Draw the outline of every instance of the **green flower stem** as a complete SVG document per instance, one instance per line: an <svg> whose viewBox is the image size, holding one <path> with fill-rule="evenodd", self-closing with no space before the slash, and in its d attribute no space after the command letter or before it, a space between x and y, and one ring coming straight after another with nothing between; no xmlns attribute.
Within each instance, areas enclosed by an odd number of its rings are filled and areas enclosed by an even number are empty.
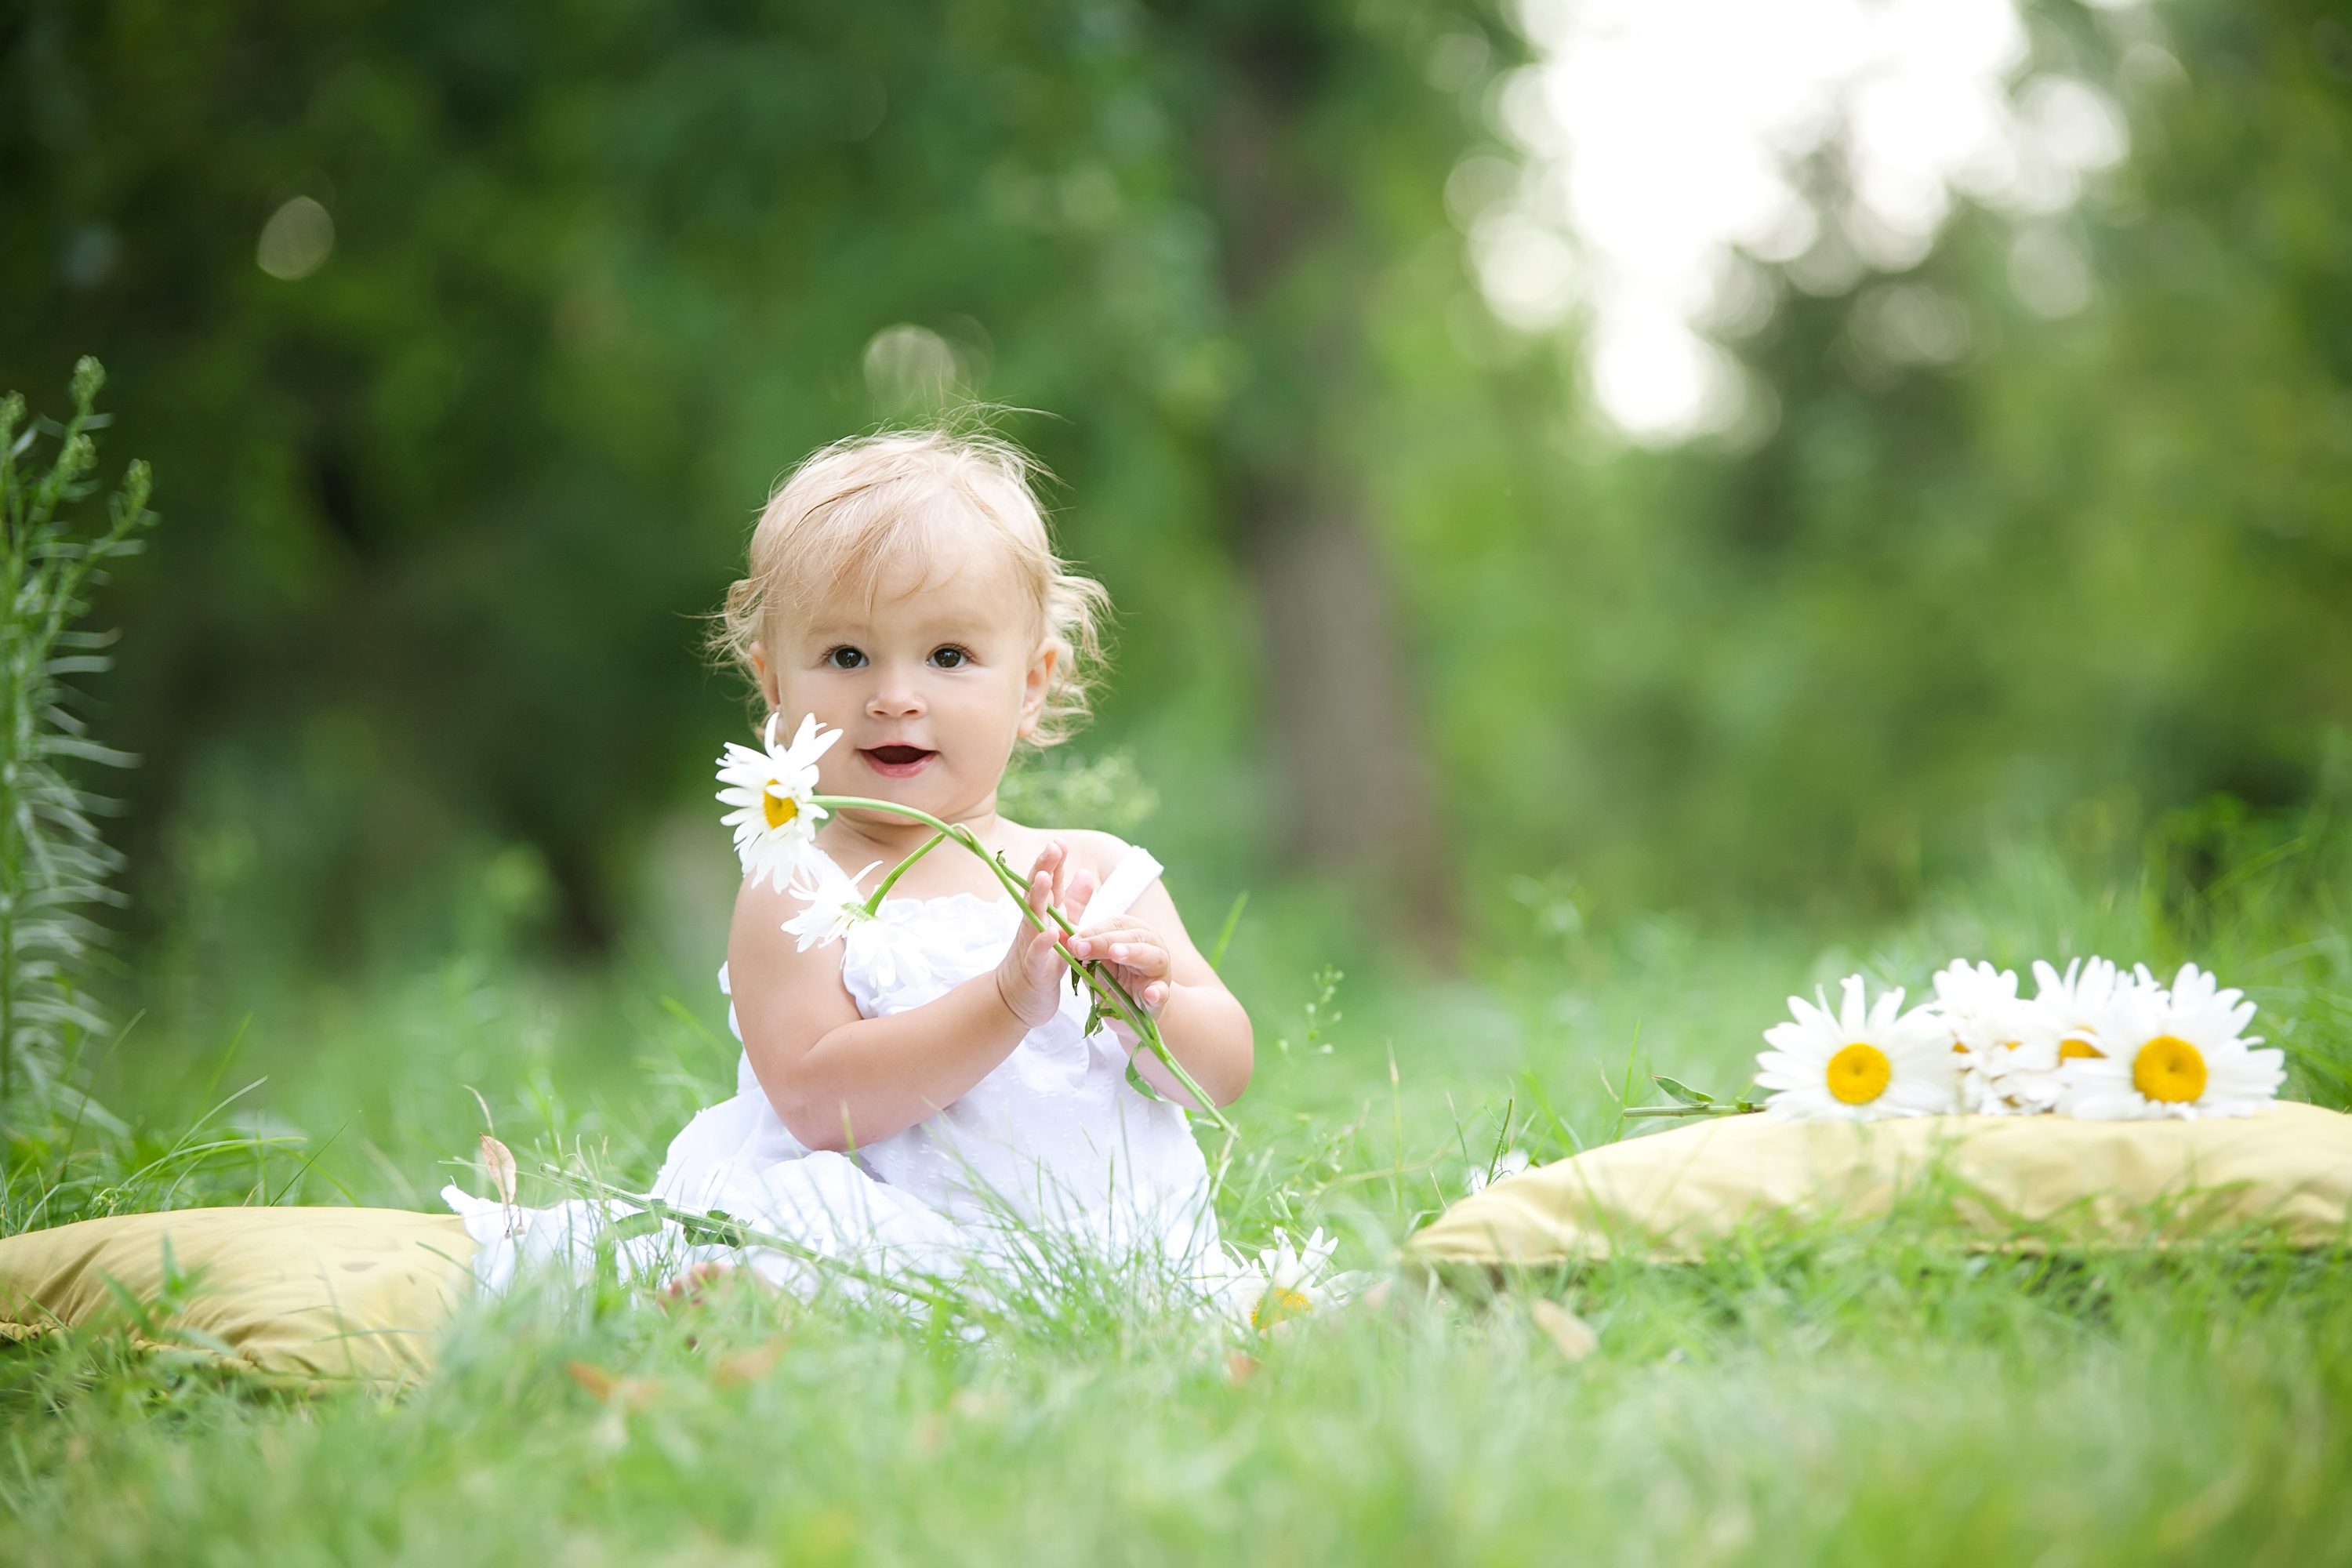
<svg viewBox="0 0 2352 1568"><path fill-rule="evenodd" d="M887 875L864 907L868 917L877 915L881 904L900 878L918 862L950 837L943 831L935 835Z"/></svg>
<svg viewBox="0 0 2352 1568"><path fill-rule="evenodd" d="M1192 1078L1163 1041L1155 1020L1113 976L1102 971L1097 963L1077 961L1058 939L1055 950L1151 1051L1207 1117L1230 1137L1238 1137L1238 1129ZM932 826L938 836L906 864L944 839L951 839L971 851L995 873L1029 924L1041 931L1046 929L1044 919L1028 903L1026 885L997 857L988 852L970 828L949 824L919 809L879 800L817 794L810 797L813 803L829 811L847 809L880 811ZM1076 927L1050 902L1045 910L1065 936L1075 934Z"/></svg>
<svg viewBox="0 0 2352 1568"><path fill-rule="evenodd" d="M616 1202L679 1226L689 1242L719 1245L743 1251L754 1247L771 1249L874 1289L890 1291L957 1316L971 1316L971 1307L942 1291L929 1289L901 1278L883 1276L790 1239L751 1227L723 1214L705 1214L685 1209L649 1195L634 1193L581 1173L549 1168L560 1182L584 1187L605 1200Z"/></svg>

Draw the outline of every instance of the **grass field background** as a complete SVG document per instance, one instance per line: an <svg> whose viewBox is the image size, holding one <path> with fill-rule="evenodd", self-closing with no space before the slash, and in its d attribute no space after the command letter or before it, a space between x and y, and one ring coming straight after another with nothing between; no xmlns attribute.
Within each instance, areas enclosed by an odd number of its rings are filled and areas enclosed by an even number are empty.
<svg viewBox="0 0 2352 1568"><path fill-rule="evenodd" d="M1916 989L1948 956L2097 952L2165 967L2192 950L2263 1003L2262 1026L2291 1053L2291 1094L2333 1102L2347 1062L2352 950L2327 878L2297 850L2181 905L2147 877L2095 883L2028 852L1904 923L1837 942L1791 929L1702 930L1667 920L1544 938L1474 984L1318 975L1311 909L1259 908L1226 963L1257 1016L1261 1063L1222 1201L1228 1235L1245 1247L1321 1223L1344 1237L1339 1264L1391 1279L1375 1296L1263 1338L1169 1311L1102 1279L1078 1279L974 1341L879 1310L722 1285L684 1309L615 1286L536 1286L464 1315L431 1384L402 1397L274 1394L169 1355L136 1357L105 1333L0 1354L0 1557L26 1563L1190 1562L2321 1563L2352 1553L2352 1318L2345 1258L2289 1254L1989 1258L1913 1217L1750 1239L1695 1268L1609 1264L1497 1295L1426 1289L1388 1271L1395 1241L1507 1148L1549 1160L1621 1131L1614 1091L1663 1071L1719 1092L1739 1088L1786 992L1858 968ZM732 1068L708 995L652 968L558 979L466 954L367 992L286 996L204 1054L151 1017L100 1076L135 1129L17 1163L9 1223L206 1201L430 1204L472 1151L486 1102L528 1171L568 1149L642 1178L688 1110L726 1092ZM1599 1352L1571 1363L1528 1315L1535 1293L1554 1296L1599 1331ZM269 1081L193 1131L199 1113L266 1069Z"/></svg>
<svg viewBox="0 0 2352 1568"><path fill-rule="evenodd" d="M2347 1557L2345 1258L1969 1255L1924 1216L1743 1237L1708 1260L1430 1293L1393 1270L1399 1242L1506 1156L1551 1161L1634 1131L1658 1076L1736 1093L1787 995L1858 971L1913 993L1951 958L2199 962L2254 996L2298 1098L2352 1104L2352 93L2344 0L1981 0L1977 5L1600 6L1560 0L766 0L290 5L269 0L30 0L0 12L0 1232L201 1204L435 1205L495 1127L541 1203L579 1166L642 1184L679 1126L735 1083L716 970L738 871L713 816L709 758L751 717L704 644L777 478L820 446L890 425L989 427L1036 454L1055 548L1110 593L1118 632L1092 729L1015 773L1020 820L1116 830L1150 845L1200 937L1251 891L1224 971L1258 1024L1258 1068L1217 1197L1227 1238L1246 1252L1322 1226L1381 1290L1260 1340L1083 1269L972 1338L868 1308L719 1289L682 1312L612 1283L534 1286L463 1315L431 1384L396 1397L273 1393L103 1330L0 1352L0 1564L929 1562L2315 1563ZM1620 370L1716 385L1690 439L1623 426ZM1598 1335L1575 1361L1540 1326L1564 1310ZM1633 216L1693 271L1628 259Z"/></svg>

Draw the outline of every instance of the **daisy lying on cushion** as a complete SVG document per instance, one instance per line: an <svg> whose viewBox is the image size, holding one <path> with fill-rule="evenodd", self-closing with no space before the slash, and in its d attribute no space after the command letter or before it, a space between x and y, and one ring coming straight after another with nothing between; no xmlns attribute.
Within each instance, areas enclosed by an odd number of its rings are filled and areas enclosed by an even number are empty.
<svg viewBox="0 0 2352 1568"><path fill-rule="evenodd" d="M2242 1034L2257 1009L2235 989L2220 990L2213 975L2186 963L2168 992L2142 971L2138 984L2118 985L2095 1021L2098 1055L2068 1059L2063 1066L2062 1112L2087 1120L2137 1120L2251 1114L2274 1097L2284 1077L2284 1052L2277 1048L2254 1049L2262 1038Z"/></svg>
<svg viewBox="0 0 2352 1568"><path fill-rule="evenodd" d="M1764 1037L1774 1048L1759 1054L1757 1084L1773 1091L1766 1104L1768 1113L1786 1120L1862 1120L1944 1113L1953 1110L1959 1067L1947 1022L1929 1006L1899 1013L1905 992L1899 988L1882 993L1874 1005L1866 1007L1864 977L1855 974L1843 982L1843 1005L1832 1015L1824 994L1817 990L1818 1007L1795 995L1788 999L1794 1021L1775 1026Z"/></svg>

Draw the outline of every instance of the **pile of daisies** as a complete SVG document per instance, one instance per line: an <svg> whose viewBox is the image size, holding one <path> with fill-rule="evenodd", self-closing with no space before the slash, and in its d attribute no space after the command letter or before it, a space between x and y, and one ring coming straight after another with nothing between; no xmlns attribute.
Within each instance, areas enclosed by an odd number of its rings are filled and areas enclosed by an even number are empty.
<svg viewBox="0 0 2352 1568"><path fill-rule="evenodd" d="M2074 962L2062 975L2046 962L2032 964L2038 994L2022 999L2015 973L1959 960L1934 976L1936 1000L1905 1013L1899 987L1869 1001L1861 975L1844 980L1842 1007L1790 997L1792 1019L1766 1031L1756 1083L1769 1091L1766 1112L1785 1120L1867 1120L1934 1114L2058 1115L2107 1121L2250 1115L2274 1099L2283 1079L2283 1052L2245 1033L2257 1007L2190 963L2167 987L2142 964L2128 972L2097 957Z"/></svg>

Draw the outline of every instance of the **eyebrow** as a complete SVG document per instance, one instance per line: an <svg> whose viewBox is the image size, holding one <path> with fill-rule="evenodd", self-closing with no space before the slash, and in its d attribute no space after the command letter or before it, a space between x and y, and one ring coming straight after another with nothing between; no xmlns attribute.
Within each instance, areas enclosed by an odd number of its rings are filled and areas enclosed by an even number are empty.
<svg viewBox="0 0 2352 1568"><path fill-rule="evenodd" d="M973 640L985 636L996 628L989 623L981 621L942 620L921 629L926 640ZM835 642L856 639L868 634L869 627L847 623L813 623L801 634L804 640Z"/></svg>

